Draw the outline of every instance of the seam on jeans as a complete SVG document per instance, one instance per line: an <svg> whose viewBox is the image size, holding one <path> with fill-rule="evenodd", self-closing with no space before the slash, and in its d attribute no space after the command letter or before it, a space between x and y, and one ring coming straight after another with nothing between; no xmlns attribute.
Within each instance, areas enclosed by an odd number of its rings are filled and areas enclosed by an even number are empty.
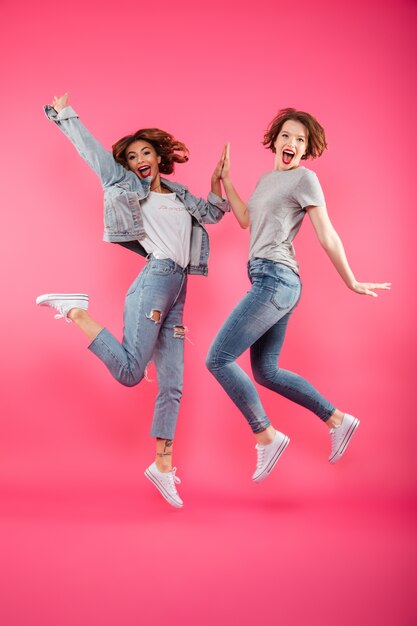
<svg viewBox="0 0 417 626"><path fill-rule="evenodd" d="M256 299L255 295L253 293L251 299L248 304L248 305L245 309L237 319L233 325L228 331L227 336L223 340L216 348L213 361L216 369L221 369L226 365L218 366L218 357L219 353L222 349L224 344L229 337L231 333L236 327L237 325L246 313L247 309ZM232 360L232 362L235 362L237 357Z"/></svg>
<svg viewBox="0 0 417 626"><path fill-rule="evenodd" d="M291 392L291 395L299 396L301 393L305 398L307 394L302 394L298 387L274 380L275 377L280 374L280 371L288 371L293 374L296 373L286 369L277 367L272 378L268 379L264 377L264 383L259 382L261 385L299 405L314 413L323 421L327 421L333 413L335 409L333 409L328 417L324 417L330 409L326 409L319 400L309 397L309 407L306 402L303 403L293 398L290 398L282 392ZM280 388L280 390L272 388L272 384ZM318 395L321 395L319 391L313 386ZM269 385L265 383L266 381ZM323 399L327 402L325 398Z"/></svg>
<svg viewBox="0 0 417 626"><path fill-rule="evenodd" d="M144 284L142 285L140 290L139 295L137 306L138 313L136 317L136 322L134 332L134 345L135 353L137 353L136 346L137 348L139 337L139 328L141 320L141 315L139 314L142 310L143 299L144 295L144 290L146 283L146 279L149 279L149 264L147 264L145 268L147 270L145 276Z"/></svg>
<svg viewBox="0 0 417 626"><path fill-rule="evenodd" d="M174 305L175 305L179 298L185 283L186 275L184 272L182 275L181 284L178 292L170 308L170 311Z"/></svg>
<svg viewBox="0 0 417 626"><path fill-rule="evenodd" d="M245 401L244 403L245 407L245 413L239 406L238 408L246 419L253 432L257 432L252 427L252 423L255 422L260 426L259 431L263 430L271 424L270 420L264 412L264 418L259 418L254 412L250 404ZM229 388L234 395L235 392L238 396L241 389L232 382ZM232 362L223 367L219 369L217 373L219 380L225 372L226 367L230 365L235 364L235 362ZM226 392L232 401L236 404L233 398L229 392ZM258 396L261 406L262 404L258 393L255 387L255 390ZM250 418L249 418L247 414L250 414ZM236 366L242 369L239 365Z"/></svg>

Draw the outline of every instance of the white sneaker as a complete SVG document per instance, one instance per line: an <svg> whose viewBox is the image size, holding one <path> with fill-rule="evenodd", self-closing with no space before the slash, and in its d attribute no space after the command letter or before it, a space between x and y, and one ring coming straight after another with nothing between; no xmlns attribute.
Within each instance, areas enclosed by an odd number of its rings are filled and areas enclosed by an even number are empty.
<svg viewBox="0 0 417 626"><path fill-rule="evenodd" d="M290 441L289 437L278 431L276 431L274 439L272 443L266 445L258 444L255 447L257 451L257 466L255 472L252 477L255 482L259 482L267 477L274 467Z"/></svg>
<svg viewBox="0 0 417 626"><path fill-rule="evenodd" d="M145 475L156 487L169 504L176 508L180 508L184 505L178 493L175 485L181 483L181 480L176 475L177 468L173 468L173 470L169 472L160 472L156 465L155 461L144 471Z"/></svg>
<svg viewBox="0 0 417 626"><path fill-rule="evenodd" d="M334 463L338 461L345 451L350 441L350 440L360 423L358 419L346 413L340 426L332 428L330 431L331 439L331 453L329 457L329 462Z"/></svg>
<svg viewBox="0 0 417 626"><path fill-rule="evenodd" d="M84 294L44 294L36 298L36 304L42 306L49 306L55 308L59 313L55 315L55 319L65 318L67 322L72 322L67 316L70 310L74 308L78 308L86 310L88 309L88 295Z"/></svg>

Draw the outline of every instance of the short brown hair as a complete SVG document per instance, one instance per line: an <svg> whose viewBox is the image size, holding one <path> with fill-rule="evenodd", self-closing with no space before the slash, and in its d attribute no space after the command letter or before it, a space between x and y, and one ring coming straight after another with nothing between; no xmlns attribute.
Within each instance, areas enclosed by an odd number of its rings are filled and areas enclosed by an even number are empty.
<svg viewBox="0 0 417 626"><path fill-rule="evenodd" d="M114 159L127 169L129 169L126 157L126 151L129 145L136 141L145 141L152 145L157 153L161 158L161 162L159 166L159 171L164 174L170 174L174 172L174 162L183 163L188 161L188 157L189 151L185 145L177 140L170 134L158 128L139 129L134 134L126 136L117 141L112 147Z"/></svg>
<svg viewBox="0 0 417 626"><path fill-rule="evenodd" d="M322 155L327 146L324 129L313 116L308 113L291 108L286 108L280 110L274 119L270 123L264 136L263 145L270 149L275 153L275 142L285 122L290 120L294 120L303 124L308 129L308 140L306 152L301 158L306 159L310 157L313 159Z"/></svg>

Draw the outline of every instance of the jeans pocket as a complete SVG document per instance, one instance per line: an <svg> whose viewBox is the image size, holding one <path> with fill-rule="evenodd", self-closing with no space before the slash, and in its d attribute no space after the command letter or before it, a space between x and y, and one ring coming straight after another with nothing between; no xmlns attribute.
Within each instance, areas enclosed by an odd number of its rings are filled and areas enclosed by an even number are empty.
<svg viewBox="0 0 417 626"><path fill-rule="evenodd" d="M149 274L162 276L167 275L172 275L175 271L175 265L172 260L168 259L154 259L148 262L148 270Z"/></svg>
<svg viewBox="0 0 417 626"><path fill-rule="evenodd" d="M280 278L275 278L275 288L271 297L271 301L278 310L290 310L295 307L299 299L301 291L301 287L300 282L292 283L286 281Z"/></svg>

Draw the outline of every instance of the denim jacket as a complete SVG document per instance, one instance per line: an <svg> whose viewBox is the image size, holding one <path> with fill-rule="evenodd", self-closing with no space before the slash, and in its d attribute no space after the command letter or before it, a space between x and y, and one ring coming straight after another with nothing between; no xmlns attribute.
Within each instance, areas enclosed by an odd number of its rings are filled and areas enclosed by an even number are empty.
<svg viewBox="0 0 417 626"><path fill-rule="evenodd" d="M151 178L141 179L132 171L126 169L115 160L111 152L105 150L83 125L72 107L67 106L58 113L49 104L44 109L48 119L52 120L71 141L80 155L100 178L104 192L104 241L118 243L143 256L148 255L140 242L145 235L140 202L146 198L150 191ZM185 186L167 179L160 178L164 185L178 197L192 217L192 226L189 273L193 274L208 275L209 239L204 224L217 223L230 208L227 201L210 192L206 200L193 196Z"/></svg>

